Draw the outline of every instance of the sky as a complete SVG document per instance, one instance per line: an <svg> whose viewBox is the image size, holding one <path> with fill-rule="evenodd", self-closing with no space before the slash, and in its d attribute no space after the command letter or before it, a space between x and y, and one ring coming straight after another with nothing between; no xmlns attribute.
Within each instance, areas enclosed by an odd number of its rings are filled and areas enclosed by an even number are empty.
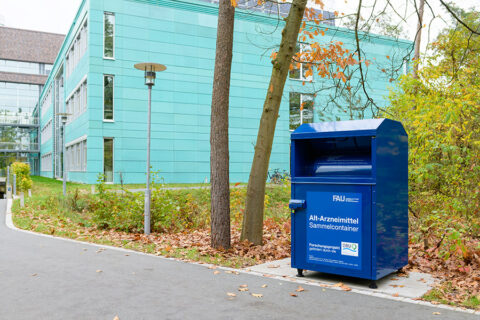
<svg viewBox="0 0 480 320"><path fill-rule="evenodd" d="M2 23L8 27L37 30L55 33L66 34L82 0L0 0L0 24ZM425 40L428 39L428 32L429 30L430 40L434 39L440 30L444 28L447 24L441 19L450 20L446 11L442 9L439 0L429 0L428 2L432 7L435 12L440 13L441 17L436 19L431 25L431 27L426 33ZM342 12L346 14L354 12L357 8L358 0L324 0L327 9ZM411 10L407 14L407 24L404 24L409 38L413 41L417 25L415 16ZM453 0L456 4L464 8L474 7L480 11L480 0ZM395 3L398 7L399 12L403 10L402 3L413 0L391 0L391 3ZM429 25L432 17L429 10L426 6L424 21ZM363 0L365 7L364 14L368 14L368 7L374 0ZM378 4L385 0L377 0ZM427 41L423 41L425 47Z"/></svg>
<svg viewBox="0 0 480 320"><path fill-rule="evenodd" d="M0 0L0 22L3 22L4 26L15 28L35 30L63 34L67 33L78 9L82 0Z"/></svg>

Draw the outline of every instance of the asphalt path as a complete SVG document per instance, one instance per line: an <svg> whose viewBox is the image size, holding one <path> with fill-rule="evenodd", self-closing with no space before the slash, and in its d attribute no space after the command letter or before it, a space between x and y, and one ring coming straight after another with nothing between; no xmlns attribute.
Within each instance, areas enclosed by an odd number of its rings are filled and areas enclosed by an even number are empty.
<svg viewBox="0 0 480 320"><path fill-rule="evenodd" d="M137 253L110 249L102 250L99 246L39 236L7 228L5 224L6 200L0 200L0 319L14 320L19 319L103 319L112 320L117 314L120 320L135 319L351 319L479 319L477 315L386 299L303 284L304 292L295 292L299 284L243 273L227 273L221 269L213 270L203 266ZM239 285L248 285L249 291L238 292ZM235 293L236 297L227 296L228 292ZM264 295L255 298L252 293ZM289 293L296 293L298 297L292 297Z"/></svg>

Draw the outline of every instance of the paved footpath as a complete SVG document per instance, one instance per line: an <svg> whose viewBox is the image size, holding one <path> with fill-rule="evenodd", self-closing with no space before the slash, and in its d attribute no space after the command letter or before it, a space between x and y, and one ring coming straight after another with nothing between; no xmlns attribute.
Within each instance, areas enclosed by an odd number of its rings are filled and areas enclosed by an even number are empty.
<svg viewBox="0 0 480 320"><path fill-rule="evenodd" d="M112 320L117 314L120 320L133 319L334 319L480 319L477 315L436 308L314 286L302 285L306 291L298 293L298 297L291 297L289 293L294 292L299 284L242 273L236 275L223 271L216 274L205 266L192 264L141 254L111 249L99 250L98 246L44 237L9 229L5 224L5 199L0 201L0 320L31 319L101 319ZM251 293L263 294L262 298L254 297L247 292L238 292L238 286L247 284ZM238 294L234 298L227 296L227 291Z"/></svg>

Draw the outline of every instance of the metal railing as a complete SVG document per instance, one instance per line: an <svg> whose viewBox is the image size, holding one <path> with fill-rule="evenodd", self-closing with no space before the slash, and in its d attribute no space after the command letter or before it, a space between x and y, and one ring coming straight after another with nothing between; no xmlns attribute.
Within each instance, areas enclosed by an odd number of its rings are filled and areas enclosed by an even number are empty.
<svg viewBox="0 0 480 320"><path fill-rule="evenodd" d="M20 115L10 115L0 114L0 125L33 125L38 125L39 121L38 117L34 117L29 115L24 114Z"/></svg>
<svg viewBox="0 0 480 320"><path fill-rule="evenodd" d="M23 142L0 142L0 151L24 152L38 152L39 148L39 144L37 143Z"/></svg>

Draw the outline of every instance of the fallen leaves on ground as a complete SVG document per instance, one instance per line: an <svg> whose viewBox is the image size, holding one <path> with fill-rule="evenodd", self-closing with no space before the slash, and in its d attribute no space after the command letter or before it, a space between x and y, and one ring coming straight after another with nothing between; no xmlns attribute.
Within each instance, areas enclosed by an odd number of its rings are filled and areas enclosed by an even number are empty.
<svg viewBox="0 0 480 320"><path fill-rule="evenodd" d="M263 294L259 294L254 293L250 294L254 297L259 298L263 297Z"/></svg>
<svg viewBox="0 0 480 320"><path fill-rule="evenodd" d="M344 291L351 291L352 289L348 286L343 284L340 288Z"/></svg>
<svg viewBox="0 0 480 320"><path fill-rule="evenodd" d="M103 271L99 269L95 271L97 272L98 273L104 272Z"/></svg>
<svg viewBox="0 0 480 320"><path fill-rule="evenodd" d="M212 273L215 275L222 273L221 272L217 270Z"/></svg>
<svg viewBox="0 0 480 320"><path fill-rule="evenodd" d="M465 243L465 247L468 254L459 249L448 257L442 256L440 249L435 246L429 249L425 249L424 243L410 243L409 248L409 265L403 269L405 272L412 271L428 273L442 281L437 281L435 285L434 294L439 299L455 303L460 305L464 304L466 300L472 297L480 298L480 240L471 240ZM431 238L429 243L441 243L441 240ZM424 283L428 282L423 278L417 281ZM433 303L437 301L430 301Z"/></svg>
<svg viewBox="0 0 480 320"><path fill-rule="evenodd" d="M230 270L226 270L228 271L225 271L225 273L230 274L239 275L239 272Z"/></svg>
<svg viewBox="0 0 480 320"><path fill-rule="evenodd" d="M265 288L267 287L267 284L265 284L260 287Z"/></svg>
<svg viewBox="0 0 480 320"><path fill-rule="evenodd" d="M227 296L234 297L238 296L234 293L228 292L227 292Z"/></svg>
<svg viewBox="0 0 480 320"><path fill-rule="evenodd" d="M290 293L290 296L294 297L298 297L298 295L294 293Z"/></svg>
<svg viewBox="0 0 480 320"><path fill-rule="evenodd" d="M298 292L302 292L306 290L302 287L300 286L299 286L298 287L295 291Z"/></svg>

